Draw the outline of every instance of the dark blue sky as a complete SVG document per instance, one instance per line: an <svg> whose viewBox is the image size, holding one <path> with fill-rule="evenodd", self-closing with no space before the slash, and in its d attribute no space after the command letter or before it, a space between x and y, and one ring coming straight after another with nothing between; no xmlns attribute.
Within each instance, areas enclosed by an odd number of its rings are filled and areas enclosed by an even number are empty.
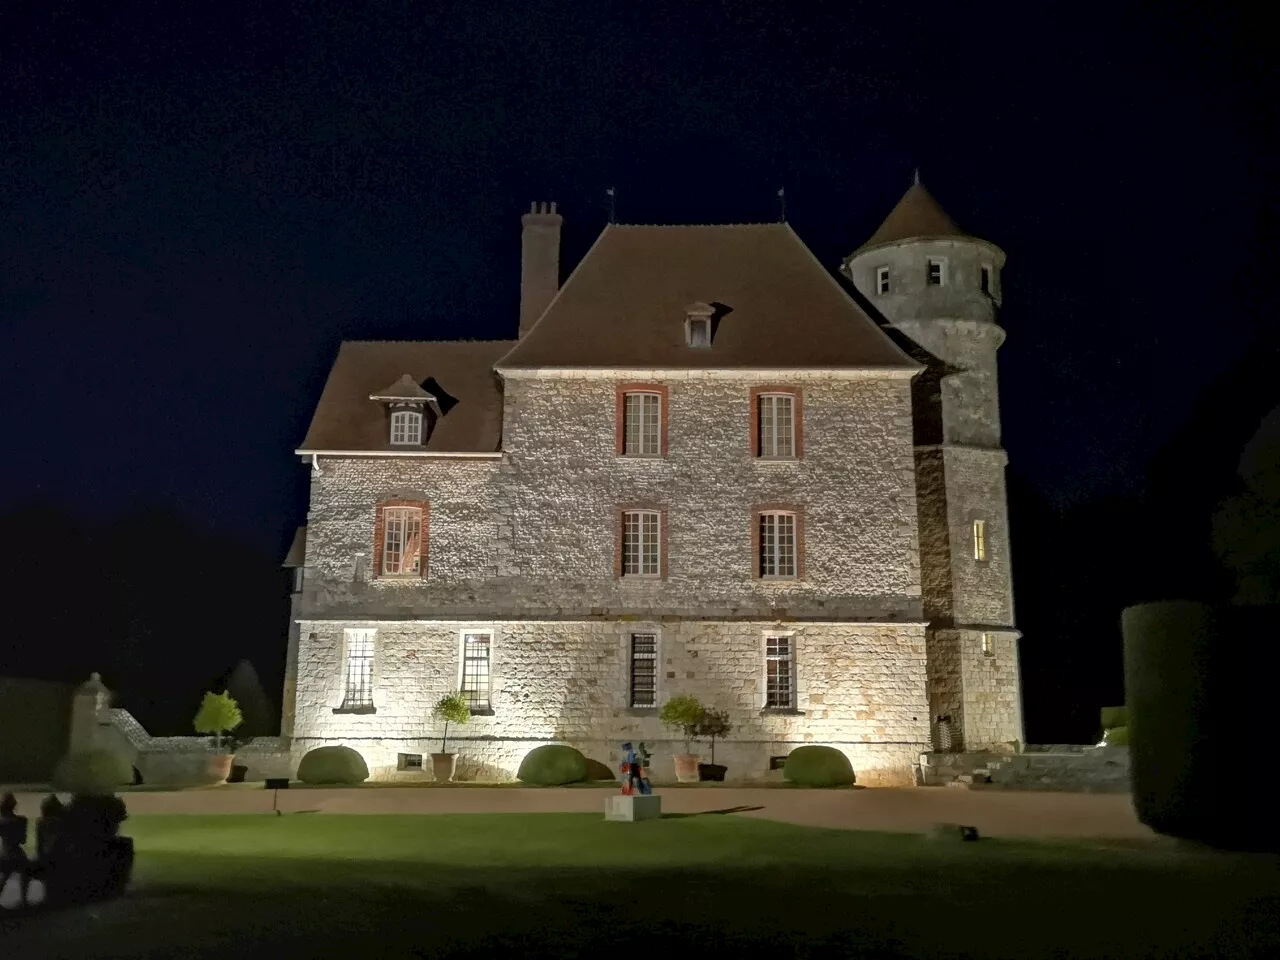
<svg viewBox="0 0 1280 960"><path fill-rule="evenodd" d="M0 411L6 431L0 510L45 495L94 516L134 501L167 501L207 524L277 550L305 509L305 470L291 458L341 338L484 338L512 336L517 322L519 215L533 199L557 200L566 216L565 263L571 266L605 221L604 187L616 186L620 221L773 220L777 186L786 184L789 219L824 262L833 265L871 232L921 166L926 183L959 222L1008 251L1002 401L1012 469L1055 503L1139 490L1148 458L1180 425L1200 392L1274 323L1275 157L1263 142L1276 123L1274 69L1262 66L1256 28L1232 12L1070 7L1058 17L1038 8L923 4L377 4L376 15L346 3L220 4L204 13L168 2L136 3L111 16L71 2L0 6Z"/></svg>

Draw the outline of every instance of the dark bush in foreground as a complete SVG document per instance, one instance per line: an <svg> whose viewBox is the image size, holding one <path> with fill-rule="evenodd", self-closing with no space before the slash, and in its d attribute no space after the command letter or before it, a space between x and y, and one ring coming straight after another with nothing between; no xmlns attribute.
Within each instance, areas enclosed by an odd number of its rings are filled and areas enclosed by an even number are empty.
<svg viewBox="0 0 1280 960"><path fill-rule="evenodd" d="M327 746L313 749L305 755L299 765L297 777L300 781L310 784L357 784L365 781L369 775L369 770L362 756L354 749L344 746Z"/></svg>
<svg viewBox="0 0 1280 960"><path fill-rule="evenodd" d="M58 790L86 796L110 795L120 786L133 784L133 769L129 761L119 753L109 750L90 750L66 755L58 764L53 775L53 786Z"/></svg>
<svg viewBox="0 0 1280 960"><path fill-rule="evenodd" d="M855 781L855 775L847 756L836 748L814 745L807 745L796 748L787 756L783 770L783 776L787 780L801 786L812 787L824 787L852 785Z"/></svg>
<svg viewBox="0 0 1280 960"><path fill-rule="evenodd" d="M619 775L602 762L587 757L586 762L586 774L584 779L588 781L600 781L619 780Z"/></svg>
<svg viewBox="0 0 1280 960"><path fill-rule="evenodd" d="M535 748L526 755L519 768L517 777L521 782L537 785L560 785L584 781L587 775L587 763L583 754L574 748L564 745L549 744Z"/></svg>

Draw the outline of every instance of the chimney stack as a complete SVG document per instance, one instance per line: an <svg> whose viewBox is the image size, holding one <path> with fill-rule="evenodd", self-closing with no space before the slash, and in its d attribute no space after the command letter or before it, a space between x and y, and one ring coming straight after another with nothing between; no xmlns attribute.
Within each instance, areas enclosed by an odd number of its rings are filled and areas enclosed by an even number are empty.
<svg viewBox="0 0 1280 960"><path fill-rule="evenodd" d="M535 202L523 217L521 292L519 334L522 338L540 317L554 297L559 287L560 237L562 218L556 211L556 203L543 203Z"/></svg>

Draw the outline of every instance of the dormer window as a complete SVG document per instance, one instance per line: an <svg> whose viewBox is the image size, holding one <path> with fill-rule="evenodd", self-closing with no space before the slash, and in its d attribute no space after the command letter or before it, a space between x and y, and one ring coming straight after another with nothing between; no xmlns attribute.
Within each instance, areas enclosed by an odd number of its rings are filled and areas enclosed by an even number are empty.
<svg viewBox="0 0 1280 960"><path fill-rule="evenodd" d="M370 395L370 399L382 403L387 411L388 443L393 448L422 447L428 440L432 425L440 413L436 397L424 389L410 375L406 374L390 386Z"/></svg>
<svg viewBox="0 0 1280 960"><path fill-rule="evenodd" d="M712 325L712 320L715 310L710 304L699 302L686 307L686 341L688 346L695 348L707 348L711 347Z"/></svg>
<svg viewBox="0 0 1280 960"><path fill-rule="evenodd" d="M390 442L394 445L421 445L423 413L419 410L396 410L391 415L391 431Z"/></svg>

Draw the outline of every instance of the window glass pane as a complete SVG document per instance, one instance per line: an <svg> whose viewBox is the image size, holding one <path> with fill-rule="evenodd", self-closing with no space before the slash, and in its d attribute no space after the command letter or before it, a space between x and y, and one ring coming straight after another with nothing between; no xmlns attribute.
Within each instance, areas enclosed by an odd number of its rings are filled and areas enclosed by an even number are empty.
<svg viewBox="0 0 1280 960"><path fill-rule="evenodd" d="M766 707L781 708L791 708L794 704L794 665L791 637L767 637L766 642Z"/></svg>
<svg viewBox="0 0 1280 960"><path fill-rule="evenodd" d="M389 508L384 511L384 539L383 574L388 575L420 573L421 534L421 511L414 508Z"/></svg>
<svg viewBox="0 0 1280 960"><path fill-rule="evenodd" d="M623 523L622 571L624 575L658 575L660 571L660 515L653 511L629 511L624 514Z"/></svg>
<svg viewBox="0 0 1280 960"><path fill-rule="evenodd" d="M776 525L776 516L769 514L763 514L760 518L760 570L761 576L771 576L776 575L776 543L775 539Z"/></svg>
<svg viewBox="0 0 1280 960"><path fill-rule="evenodd" d="M373 630L346 630L345 635L347 650L346 679L343 706L347 708L372 706L372 690Z"/></svg>
<svg viewBox="0 0 1280 960"><path fill-rule="evenodd" d="M633 634L631 640L630 702L633 707L656 707L656 636L649 634Z"/></svg>
<svg viewBox="0 0 1280 960"><path fill-rule="evenodd" d="M661 399L660 395L651 393L629 393L624 396L624 453L628 455L656 455L660 453L660 411Z"/></svg>
<svg viewBox="0 0 1280 960"><path fill-rule="evenodd" d="M778 514L771 513L760 515L760 575L767 577L797 577L796 550L796 522L794 514Z"/></svg>
<svg viewBox="0 0 1280 960"><path fill-rule="evenodd" d="M490 669L490 636L486 634L469 634L464 634L464 649L462 691L463 696L472 710L485 710L489 709Z"/></svg>

